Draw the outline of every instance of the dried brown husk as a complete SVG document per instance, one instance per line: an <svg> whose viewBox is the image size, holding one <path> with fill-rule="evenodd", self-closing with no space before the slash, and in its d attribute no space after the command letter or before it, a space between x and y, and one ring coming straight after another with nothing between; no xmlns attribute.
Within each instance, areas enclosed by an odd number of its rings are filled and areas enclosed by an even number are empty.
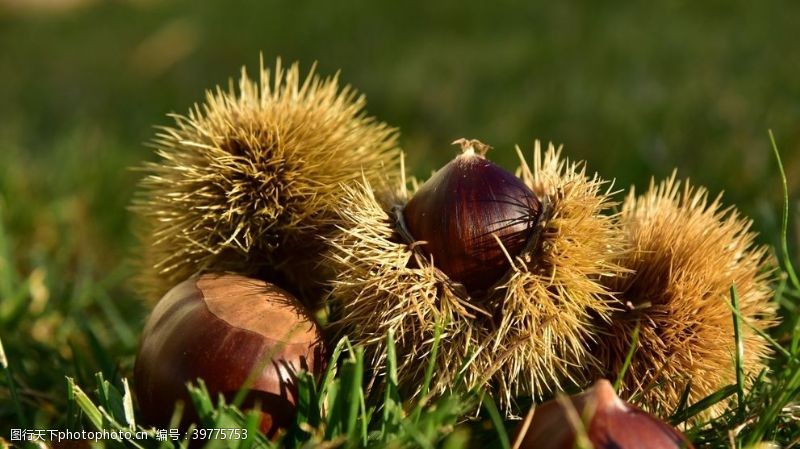
<svg viewBox="0 0 800 449"><path fill-rule="evenodd" d="M621 396L635 399L636 403L661 416L667 416L675 411L685 390L689 388L688 403L692 404L725 386L736 383L736 347L730 288L735 285L742 319L743 366L748 382L764 368L771 352L767 343L751 326L763 331L776 323L776 311L772 296L771 282L774 278L774 259L767 247L756 244L751 221L744 218L732 207L723 207L720 196L710 199L706 190L678 180L673 176L658 184L653 181L644 196L637 196L632 189L624 203L620 218L634 251L627 254L619 263L630 271L628 275L606 279L608 289L619 292L620 310L602 327L594 353L601 359L603 369L593 375L616 377L630 349L634 330L639 325L639 342L621 386ZM724 402L716 405L706 415L718 414L726 407Z"/></svg>
<svg viewBox="0 0 800 449"><path fill-rule="evenodd" d="M338 208L341 223L339 233L330 240L329 262L336 276L332 284L331 301L335 328L354 342L363 345L374 366L381 366L386 356L386 337L392 331L397 348L399 385L418 387L432 355L438 326L441 332L434 360L432 392L444 392L460 378L470 387L484 387L495 393L506 413L513 413L513 398L524 395L539 398L565 384L583 382L578 375L597 362L588 350L594 331L594 320L608 318L611 312L607 289L600 279L620 275L624 270L615 263L627 249L614 216L607 213L613 205L608 184L597 176L588 177L583 164L565 161L552 144L544 154L536 141L532 169L523 161L518 175L549 207L538 239L524 254L513 259L514 268L485 298L470 298L461 286L451 281L418 251L397 236L393 209L404 204L409 194L404 187L395 192L381 191L368 183L345 188L344 200Z"/></svg>
<svg viewBox="0 0 800 449"><path fill-rule="evenodd" d="M340 185L364 179L374 183L393 182L385 173L397 173L400 156L395 130L365 114L365 98L349 87L339 87L338 76L321 78L312 71L303 78L296 62L286 70L279 59L273 71L261 64L257 79L251 79L243 68L237 84L207 92L204 103L195 105L186 115L173 115L174 125L161 128L153 142L160 159L145 166L146 174L132 208L138 214L141 254L139 284L145 296L155 301L174 285L196 273L212 271L232 271L244 274L286 278L281 285L296 291L313 290L328 278L318 264L325 237L335 229L335 205L342 193Z"/></svg>

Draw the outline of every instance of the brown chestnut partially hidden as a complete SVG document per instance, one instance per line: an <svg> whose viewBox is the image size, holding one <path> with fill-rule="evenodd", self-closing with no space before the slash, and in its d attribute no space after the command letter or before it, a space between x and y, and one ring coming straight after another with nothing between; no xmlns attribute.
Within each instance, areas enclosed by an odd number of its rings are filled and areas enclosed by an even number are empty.
<svg viewBox="0 0 800 449"><path fill-rule="evenodd" d="M685 436L669 425L636 407L620 400L609 381L604 379L596 382L593 387L582 393L561 401L555 399L535 407L531 412L533 416L526 419L517 429L515 439L516 447L523 449L571 449L576 447L576 426L582 426L586 436L595 449L692 449L693 446Z"/></svg>
<svg viewBox="0 0 800 449"><path fill-rule="evenodd" d="M433 259L433 264L454 281L461 283L471 295L479 295L499 281L511 267L509 259L518 256L530 243L542 212L542 203L522 180L486 159L484 154L490 147L476 140L460 139L453 143L462 145L462 153L427 180L411 198L398 216L401 231L410 242L425 241L419 247L426 256Z"/></svg>
<svg viewBox="0 0 800 449"><path fill-rule="evenodd" d="M186 405L182 427L196 419L185 383L202 378L213 399L221 393L231 400L244 386L250 389L244 404L245 409L259 406L262 414L261 430L270 435L290 425L296 411L295 374L301 369L318 375L325 362L325 353L319 328L294 297L282 289L263 281L236 275L205 274L188 280L171 289L158 303L148 319L141 340L134 368L135 389L141 411L146 424L164 428L169 424L176 401L182 400Z"/></svg>

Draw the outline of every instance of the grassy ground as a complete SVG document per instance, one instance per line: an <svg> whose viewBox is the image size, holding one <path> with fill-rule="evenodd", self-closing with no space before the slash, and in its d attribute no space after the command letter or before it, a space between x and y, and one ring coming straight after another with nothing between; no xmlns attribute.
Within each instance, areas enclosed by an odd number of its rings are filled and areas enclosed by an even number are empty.
<svg viewBox="0 0 800 449"><path fill-rule="evenodd" d="M401 128L409 163L421 177L455 154L448 143L459 136L477 137L497 147L493 158L510 169L514 161L513 144L528 145L535 138L565 143L567 154L622 185L644 186L651 174L662 178L674 168L715 192L725 190L727 199L755 219L763 242L781 247L782 189L766 130L774 129L787 171L789 198L796 199L800 178L800 61L794 39L800 19L800 3L787 1L580 5L558 1L546 5L402 3L344 1L328 3L131 1L95 2L64 12L21 12L0 1L0 335L8 364L0 378L0 437L7 439L11 428L51 429L82 425L92 429L90 406L71 397L67 376L99 403L113 405L94 392L98 372L119 390L131 372L138 334L147 311L128 286L134 249L127 206L139 175L128 168L154 156L143 144L169 111L184 112L206 89L236 74L242 64L255 68L260 50L268 61L279 55L308 65L316 59L323 74L342 69L342 78L367 94L370 112ZM732 414L692 435L708 447L751 444L762 439L797 444L800 428L787 415L798 391L797 284L775 292L789 320L772 335L787 353L777 350L775 369ZM477 398L469 393L420 410L415 421L399 419L401 412L392 406L377 408L368 428L370 407L400 402L400 398L377 398L355 413L330 416L321 437L348 436L377 446L389 440L459 447L466 433L500 444L503 434L483 429L483 421L491 423L491 406L482 413L487 419L452 433L458 415ZM344 372L359 372L357 352L346 352ZM792 226L787 248L797 254ZM731 444L728 432L743 425ZM338 377L329 382L354 382L352 378Z"/></svg>

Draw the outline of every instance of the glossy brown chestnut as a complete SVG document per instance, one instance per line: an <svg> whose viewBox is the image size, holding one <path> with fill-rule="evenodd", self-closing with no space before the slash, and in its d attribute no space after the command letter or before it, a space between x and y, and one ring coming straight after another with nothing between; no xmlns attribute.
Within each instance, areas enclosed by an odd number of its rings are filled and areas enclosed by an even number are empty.
<svg viewBox="0 0 800 449"><path fill-rule="evenodd" d="M250 390L245 401L245 407L260 406L262 416L261 430L270 435L290 424L295 412L296 397L295 374L299 369L319 374L325 362L323 342L318 327L292 295L269 283L241 276L207 274L184 281L167 293L156 306L148 319L141 339L134 370L135 390L145 423L158 427L167 428L177 400L182 400L186 405L183 426L196 419L185 384L202 377L213 399L220 393L231 399L249 382Z"/></svg>
<svg viewBox="0 0 800 449"><path fill-rule="evenodd" d="M672 449L681 448L690 449L694 447L685 436L669 425L636 407L626 403L618 397L609 381L603 379L596 382L593 387L580 394L571 397L567 400L572 404L575 417L579 420L588 418L588 424L576 423L584 426L585 433L595 449ZM533 416L531 420L526 419L517 429L515 439L520 449L571 449L575 447L576 439L575 423L568 416L567 404L554 399L532 409Z"/></svg>
<svg viewBox="0 0 800 449"><path fill-rule="evenodd" d="M542 211L542 205L530 188L518 178L486 159L483 154L488 147L477 141L460 140L453 143L462 144L463 152L424 183L404 207L402 217L405 230L414 241L426 241L420 247L449 278L464 285L470 294L479 294L495 284L510 268L510 262L499 244L498 239L512 258L520 254L526 247L534 234L534 230Z"/></svg>

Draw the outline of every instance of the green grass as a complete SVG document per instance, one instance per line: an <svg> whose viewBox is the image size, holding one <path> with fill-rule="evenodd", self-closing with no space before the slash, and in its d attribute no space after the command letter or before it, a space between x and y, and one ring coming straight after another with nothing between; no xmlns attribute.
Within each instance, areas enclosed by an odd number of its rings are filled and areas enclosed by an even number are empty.
<svg viewBox="0 0 800 449"><path fill-rule="evenodd" d="M327 444L331 447L464 447L470 430L464 428L454 431L462 417L473 409L481 398L478 392L467 392L456 383L453 395L402 401L397 392L396 379L386 378L384 400L366 401L363 352L344 339L334 347L331 364L319 383L309 374L301 373L298 379L298 415L296 424L275 441L270 441L258 432L257 415L248 415L221 399L211 398L202 382L190 388L190 395L199 417L198 426L190 426L185 435L203 436L193 429L238 429L248 437L225 442L215 439L208 440L208 447L275 447L304 448ZM184 444L189 437L177 442L159 441L156 432L137 425L132 410L132 397L125 381L119 389L98 375L95 392L96 401L92 401L82 388L69 379L69 386L73 401L93 430L120 431L139 431L148 437L139 439L132 438L121 444L107 443L112 447L124 445L128 447L153 448ZM493 424L503 424L496 408L490 406L489 413ZM396 359L390 355L386 362L389 373L396 369ZM509 447L508 436L501 431L498 437L503 447Z"/></svg>
<svg viewBox="0 0 800 449"><path fill-rule="evenodd" d="M800 284L792 260L797 254L797 189L800 184L800 82L794 37L800 17L800 3L790 1L632 4L491 5L470 1L451 8L425 2L397 5L350 0L336 3L178 2L101 2L64 15L18 16L0 7L0 357L0 436L7 439L11 429L126 429L137 423L126 382L132 375L133 357L147 309L128 285L136 252L127 206L140 174L128 169L154 156L144 143L170 111L184 112L207 89L235 74L243 63L253 69L262 50L267 58L300 59L306 68L315 59L325 75L342 68L342 78L368 94L370 112L401 128L410 166L422 177L455 154L447 143L460 136L477 137L495 146L492 157L510 169L514 163L513 144L528 145L535 138L565 142L567 155L588 161L589 168L616 180L619 187L644 186L651 175L663 177L678 165L680 174L720 192L754 219L762 242L778 248L784 276L774 290L783 321L766 336L774 345L774 364L748 389L741 379L696 403L682 403L670 419L679 427L722 399L736 398L728 412L710 422L685 428L699 447L751 447L764 440L785 446L798 445L797 399L800 395ZM403 398L388 361L386 384L371 396L361 388L367 368L359 350L342 341L320 383L301 376L298 424L283 439L291 447L311 446L323 440L342 447L504 447L513 443L489 397L458 389L446 397ZM222 425L253 430L255 418L210 398L200 384L192 391L204 426ZM730 316L741 329L750 325L739 316L733 290ZM239 447L274 445L254 435ZM779 142L784 160L774 164ZM435 374L429 365L425 383Z"/></svg>

